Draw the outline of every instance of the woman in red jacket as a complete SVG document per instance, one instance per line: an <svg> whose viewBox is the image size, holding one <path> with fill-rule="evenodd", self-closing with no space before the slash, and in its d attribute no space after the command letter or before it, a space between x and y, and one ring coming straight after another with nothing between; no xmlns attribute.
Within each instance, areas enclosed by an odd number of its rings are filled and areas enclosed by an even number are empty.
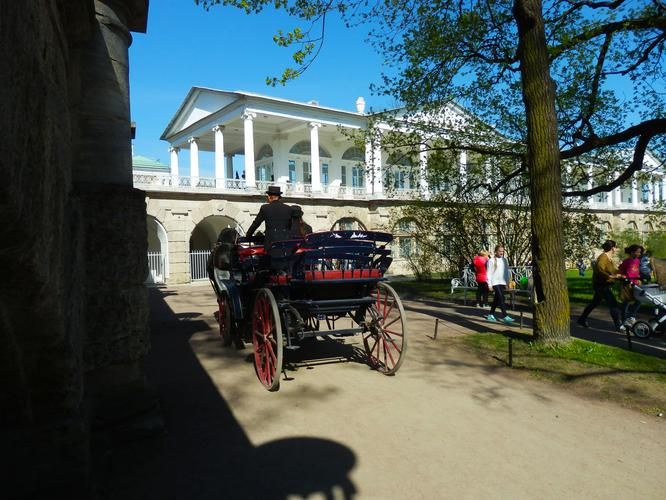
<svg viewBox="0 0 666 500"><path fill-rule="evenodd" d="M475 278L477 283L476 302L476 306L485 308L489 307L488 302L489 289L487 281L487 275L486 264L488 260L488 252L484 250L480 250L474 258L473 263L475 270Z"/></svg>

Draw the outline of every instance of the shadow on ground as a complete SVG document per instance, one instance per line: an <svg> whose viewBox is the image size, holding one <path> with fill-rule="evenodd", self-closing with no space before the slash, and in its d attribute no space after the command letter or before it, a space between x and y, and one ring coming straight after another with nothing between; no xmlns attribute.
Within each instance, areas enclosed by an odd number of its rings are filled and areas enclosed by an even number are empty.
<svg viewBox="0 0 666 500"><path fill-rule="evenodd" d="M301 497L318 494L328 498L353 498L357 490L348 475L356 463L355 454L348 448L334 441L308 437L283 439L266 443L258 447L253 446L227 404L190 348L189 341L193 334L210 329L209 325L193 313L174 314L164 299L165 292L156 288L150 290L152 350L146 359L145 368L148 379L159 395L167 429L161 437L116 444L105 461L105 473L99 482L99 497L106 499L232 499L253 498L280 499L295 495Z"/></svg>

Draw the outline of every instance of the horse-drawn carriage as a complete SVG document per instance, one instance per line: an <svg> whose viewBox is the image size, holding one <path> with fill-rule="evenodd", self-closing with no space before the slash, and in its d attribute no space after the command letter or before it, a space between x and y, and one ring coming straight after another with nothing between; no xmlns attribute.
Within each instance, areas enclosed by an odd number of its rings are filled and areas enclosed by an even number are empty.
<svg viewBox="0 0 666 500"><path fill-rule="evenodd" d="M387 246L392 240L392 234L372 231L337 231L313 233L301 239L275 242L266 250L259 238L240 238L234 230L228 229L222 232L218 244L211 254L208 267L209 276L218 300L218 322L223 343L228 346L234 342L238 348L251 341L254 351L254 363L258 378L269 391L278 390L283 366L283 350L297 349L302 340L315 337L361 335L368 364L381 373L392 376L399 368L405 355L407 331L405 313L400 299L392 287L386 283L384 275L391 263L390 250ZM349 328L336 328L344 317L350 319Z"/></svg>

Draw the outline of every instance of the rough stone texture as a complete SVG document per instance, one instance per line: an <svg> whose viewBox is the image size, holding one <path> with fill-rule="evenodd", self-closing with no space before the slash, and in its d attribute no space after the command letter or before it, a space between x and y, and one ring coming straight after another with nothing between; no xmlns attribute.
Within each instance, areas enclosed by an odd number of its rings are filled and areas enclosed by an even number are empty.
<svg viewBox="0 0 666 500"><path fill-rule="evenodd" d="M81 74L95 70L80 56L98 26L93 0L51 2L5 2L0 19L0 67L4 68L0 85L0 169L3 181L0 185L0 311L0 437L3 459L3 497L26 496L44 497L66 492L69 498L88 497L91 492L91 423L96 417L94 410L104 404L92 381L114 363L124 375L125 383L142 392L142 377L135 365L146 350L146 298L141 284L145 268L145 208L142 194L132 190L131 185L78 187L75 165L83 129L81 121ZM106 227L107 239L120 244L121 257L108 248L91 257L89 248L99 239L99 226ZM108 211L122 212L125 206L125 216L106 223ZM103 268L91 275L100 260L110 262L116 269ZM114 304L104 316L100 304ZM129 163L120 164L117 171L128 170ZM114 328L105 326L113 314ZM117 147L129 151L129 141ZM124 120L129 138L129 115ZM105 181L94 176L87 181Z"/></svg>

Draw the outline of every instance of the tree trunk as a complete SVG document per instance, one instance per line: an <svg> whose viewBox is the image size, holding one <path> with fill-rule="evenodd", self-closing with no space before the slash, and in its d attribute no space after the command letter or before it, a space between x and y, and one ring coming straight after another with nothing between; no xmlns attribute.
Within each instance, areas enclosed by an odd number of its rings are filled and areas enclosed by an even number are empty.
<svg viewBox="0 0 666 500"><path fill-rule="evenodd" d="M542 11L542 0L514 0L513 13L517 23L519 38L519 52L523 99L525 106L527 122L527 164L530 180L530 193L532 220L532 242L533 262L535 267L534 280L536 303L534 313L534 334L538 340L548 343L567 342L570 338L569 315L569 304L564 264L562 213L561 180L554 83L551 78Z"/></svg>

